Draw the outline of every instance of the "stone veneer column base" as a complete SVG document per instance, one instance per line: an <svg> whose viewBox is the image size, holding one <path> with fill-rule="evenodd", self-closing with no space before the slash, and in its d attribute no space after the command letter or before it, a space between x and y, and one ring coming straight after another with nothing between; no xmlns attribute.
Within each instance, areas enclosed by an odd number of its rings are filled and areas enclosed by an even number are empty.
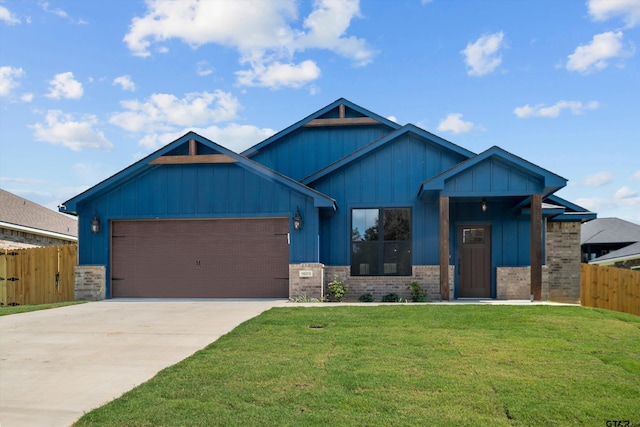
<svg viewBox="0 0 640 427"><path fill-rule="evenodd" d="M580 275L581 253L580 247L581 222L547 222L547 247L546 251L547 257L547 263L549 267L549 299L553 301L575 303L580 301Z"/></svg>
<svg viewBox="0 0 640 427"><path fill-rule="evenodd" d="M75 283L74 297L76 301L98 301L106 299L106 271L105 266L99 265L79 265L74 267Z"/></svg>
<svg viewBox="0 0 640 427"><path fill-rule="evenodd" d="M316 298L323 301L324 295L324 265L320 263L305 263L301 264L289 264L289 297L293 298L305 296L311 298Z"/></svg>

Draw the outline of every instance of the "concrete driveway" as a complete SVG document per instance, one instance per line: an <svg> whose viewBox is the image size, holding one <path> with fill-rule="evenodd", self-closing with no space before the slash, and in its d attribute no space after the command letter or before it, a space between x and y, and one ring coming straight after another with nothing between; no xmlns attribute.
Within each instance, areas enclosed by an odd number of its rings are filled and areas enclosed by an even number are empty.
<svg viewBox="0 0 640 427"><path fill-rule="evenodd" d="M241 323L275 306L286 305L286 300L125 300L120 299L89 303L48 310L0 317L0 423L1 427L36 426L68 426L88 411L118 397L127 391L151 378L160 370L174 364L206 346Z"/></svg>

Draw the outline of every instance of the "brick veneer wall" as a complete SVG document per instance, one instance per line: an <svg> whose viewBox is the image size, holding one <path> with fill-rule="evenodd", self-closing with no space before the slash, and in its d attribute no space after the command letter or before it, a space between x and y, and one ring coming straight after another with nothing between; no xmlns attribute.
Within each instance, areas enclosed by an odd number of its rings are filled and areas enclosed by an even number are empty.
<svg viewBox="0 0 640 427"><path fill-rule="evenodd" d="M357 301L360 296L368 293L373 295L375 301L381 301L382 297L390 293L397 293L401 298L410 299L411 295L408 285L414 281L419 282L422 287L427 290L429 300L440 300L439 266L413 266L412 271L412 276L350 276L350 266L327 266L324 268L325 282L325 295L328 295L327 285L336 277L343 281L348 290L345 301ZM450 300L453 300L454 290L454 266L449 266L449 278Z"/></svg>
<svg viewBox="0 0 640 427"><path fill-rule="evenodd" d="M106 297L106 271L105 266L97 265L86 266L87 265L76 266L74 270L75 278L75 301L95 301L104 300Z"/></svg>
<svg viewBox="0 0 640 427"><path fill-rule="evenodd" d="M45 236L7 228L0 227L0 247L4 249L15 249L50 246L55 246L78 243L75 241L71 241L49 236Z"/></svg>
<svg viewBox="0 0 640 427"><path fill-rule="evenodd" d="M577 303L580 298L580 267L581 259L580 240L581 226L580 222L547 222L546 247L547 265L549 269L549 290L548 299L553 301Z"/></svg>
<svg viewBox="0 0 640 427"><path fill-rule="evenodd" d="M527 267L497 267L496 272L496 299L524 299L529 300L531 297L531 269L528 265ZM546 265L542 267L542 300L547 300L549 292L549 269Z"/></svg>
<svg viewBox="0 0 640 427"><path fill-rule="evenodd" d="M323 271L324 265L320 263L305 263L301 264L289 264L289 296L293 298L305 296L322 300L324 296L324 275ZM300 272L311 272L311 277L301 277Z"/></svg>

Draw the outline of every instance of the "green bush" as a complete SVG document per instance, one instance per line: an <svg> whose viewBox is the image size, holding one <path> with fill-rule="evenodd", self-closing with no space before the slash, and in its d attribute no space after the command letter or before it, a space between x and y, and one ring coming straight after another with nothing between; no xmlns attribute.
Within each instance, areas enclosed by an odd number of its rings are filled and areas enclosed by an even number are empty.
<svg viewBox="0 0 640 427"><path fill-rule="evenodd" d="M374 300L374 298L372 294L370 293L365 293L360 296L359 299L360 302L373 302Z"/></svg>
<svg viewBox="0 0 640 427"><path fill-rule="evenodd" d="M411 300L414 302L428 302L428 295L427 290L423 288L417 281L412 281L408 287L411 292Z"/></svg>
<svg viewBox="0 0 640 427"><path fill-rule="evenodd" d="M385 295L382 297L382 302L399 302L400 300L400 298L398 294L394 293L390 293Z"/></svg>
<svg viewBox="0 0 640 427"><path fill-rule="evenodd" d="M334 276L334 278L328 285L328 289L332 299L340 303L348 291L348 288L344 285L343 281L339 280L337 276Z"/></svg>

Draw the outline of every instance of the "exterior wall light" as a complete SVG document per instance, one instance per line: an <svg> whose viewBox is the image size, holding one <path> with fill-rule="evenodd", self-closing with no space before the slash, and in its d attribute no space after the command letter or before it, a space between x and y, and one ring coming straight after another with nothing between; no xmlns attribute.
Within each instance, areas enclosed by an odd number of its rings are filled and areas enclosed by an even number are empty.
<svg viewBox="0 0 640 427"><path fill-rule="evenodd" d="M293 222L294 230L298 231L302 230L303 224L303 220L300 214L299 209L300 208L296 207L296 211L294 216L293 218Z"/></svg>
<svg viewBox="0 0 640 427"><path fill-rule="evenodd" d="M90 227L92 234L96 234L100 232L101 224L97 211L94 211L94 215L93 218L90 223Z"/></svg>
<svg viewBox="0 0 640 427"><path fill-rule="evenodd" d="M481 203L481 209L483 213L487 211L487 203L486 198L483 198L482 202Z"/></svg>

